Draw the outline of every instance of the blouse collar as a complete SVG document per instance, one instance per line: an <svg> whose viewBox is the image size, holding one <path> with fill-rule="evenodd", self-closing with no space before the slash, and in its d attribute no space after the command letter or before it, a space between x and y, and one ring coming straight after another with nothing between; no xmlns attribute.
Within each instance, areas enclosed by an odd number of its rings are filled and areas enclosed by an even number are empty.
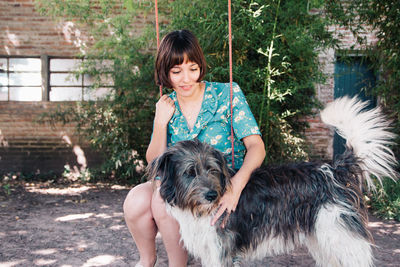
<svg viewBox="0 0 400 267"><path fill-rule="evenodd" d="M195 124L193 129L191 133L197 133L203 128L204 128L214 115L216 113L218 105L217 96L215 89L214 90L210 83L204 80L205 86L205 90L202 105ZM175 111L173 116L171 119L171 123L178 119L184 119L182 112L181 112L175 90L168 96L175 101ZM184 124L187 126L187 123Z"/></svg>

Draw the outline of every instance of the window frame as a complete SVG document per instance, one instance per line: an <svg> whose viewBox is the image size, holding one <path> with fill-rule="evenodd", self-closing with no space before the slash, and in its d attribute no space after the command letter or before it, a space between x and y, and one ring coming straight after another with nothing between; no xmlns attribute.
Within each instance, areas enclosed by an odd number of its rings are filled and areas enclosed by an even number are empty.
<svg viewBox="0 0 400 267"><path fill-rule="evenodd" d="M44 70L45 65L44 62L46 56L40 55L42 56L34 55L35 56L29 55L0 55L0 58L5 58L7 62L6 71L8 83L6 86L8 90L7 93L7 100L0 100L2 102L12 102L10 101L19 102L35 102L46 101L46 88L47 85L45 80L46 74ZM41 69L40 74L41 84L39 85L41 88L41 100L11 100L10 97L10 89L12 88L37 87L38 85L33 86L31 85L10 85L10 73L36 73L38 72L18 71L10 71L10 59L40 59L41 65Z"/></svg>
<svg viewBox="0 0 400 267"><path fill-rule="evenodd" d="M0 55L0 58L5 58L7 62L6 70L8 83L6 87L8 89L7 94L7 100L0 100L0 102L9 102L13 101L20 102L26 102L23 100L10 100L10 89L13 87L32 87L26 85L20 86L10 85L9 78L10 80L10 72L9 68L10 64L10 59L15 58L24 58L29 59L31 58L40 59L41 63L41 86L41 100L29 100L35 102L70 102L89 101L93 100L97 101L101 101L101 99L92 99L86 95L88 90L84 90L91 87L90 85L85 85L85 81L86 75L82 74L81 79L79 85L51 85L50 81L52 73L57 73L68 74L72 75L77 70L65 71L50 71L50 61L53 59L57 59L78 60L82 62L86 58L82 57L72 57L52 56L43 54L39 56L37 55L33 56L29 55ZM80 88L81 92L81 98L78 100L50 100L50 92L52 87L63 88L72 87L76 87ZM115 84L108 84L103 88L113 88Z"/></svg>

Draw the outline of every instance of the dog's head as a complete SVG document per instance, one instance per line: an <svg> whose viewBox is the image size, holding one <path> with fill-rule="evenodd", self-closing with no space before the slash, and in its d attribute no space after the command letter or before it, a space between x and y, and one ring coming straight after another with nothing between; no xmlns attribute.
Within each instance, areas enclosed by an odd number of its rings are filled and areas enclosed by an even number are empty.
<svg viewBox="0 0 400 267"><path fill-rule="evenodd" d="M230 185L231 171L227 166L226 161L222 153L212 147L197 140L180 141L173 146L168 148L164 154L157 158L148 166L147 171L148 178L152 179L157 176L161 177L161 181L160 194L163 199L172 206L176 206L182 209L189 209L194 215L199 216L208 214L216 208L220 199Z"/></svg>

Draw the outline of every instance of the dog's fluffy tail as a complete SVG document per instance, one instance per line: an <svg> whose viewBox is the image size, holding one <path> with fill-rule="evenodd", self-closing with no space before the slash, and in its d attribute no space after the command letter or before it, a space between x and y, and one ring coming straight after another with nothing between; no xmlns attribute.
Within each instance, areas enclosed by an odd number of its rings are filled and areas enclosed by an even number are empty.
<svg viewBox="0 0 400 267"><path fill-rule="evenodd" d="M347 140L346 146L352 149L354 154L360 161L360 166L363 171L363 177L367 182L368 188L376 189L370 176L371 174L375 176L381 184L384 177L389 177L396 181L398 175L395 169L397 162L393 153L389 147L393 142L395 135L390 130L390 122L386 120L379 107L368 110L364 110L369 102L362 102L356 97L352 98L344 97L336 100L328 104L325 109L321 112L321 118L324 123L334 126L338 134Z"/></svg>

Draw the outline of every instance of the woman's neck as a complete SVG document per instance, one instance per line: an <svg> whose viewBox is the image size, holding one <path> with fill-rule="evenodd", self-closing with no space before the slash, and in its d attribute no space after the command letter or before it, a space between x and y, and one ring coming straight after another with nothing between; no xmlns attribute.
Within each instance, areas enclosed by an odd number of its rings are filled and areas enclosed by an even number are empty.
<svg viewBox="0 0 400 267"><path fill-rule="evenodd" d="M186 106L198 103L200 102L201 103L203 99L205 88L205 84L199 81L198 86L192 95L188 96L184 96L177 94L177 99L180 105Z"/></svg>
<svg viewBox="0 0 400 267"><path fill-rule="evenodd" d="M196 121L199 113L201 109L203 99L205 90L205 84L203 83L199 83L199 88L194 92L196 93L189 96L183 97L181 96L183 95L177 95L177 97L180 109L182 113L186 120L189 130L192 131Z"/></svg>

